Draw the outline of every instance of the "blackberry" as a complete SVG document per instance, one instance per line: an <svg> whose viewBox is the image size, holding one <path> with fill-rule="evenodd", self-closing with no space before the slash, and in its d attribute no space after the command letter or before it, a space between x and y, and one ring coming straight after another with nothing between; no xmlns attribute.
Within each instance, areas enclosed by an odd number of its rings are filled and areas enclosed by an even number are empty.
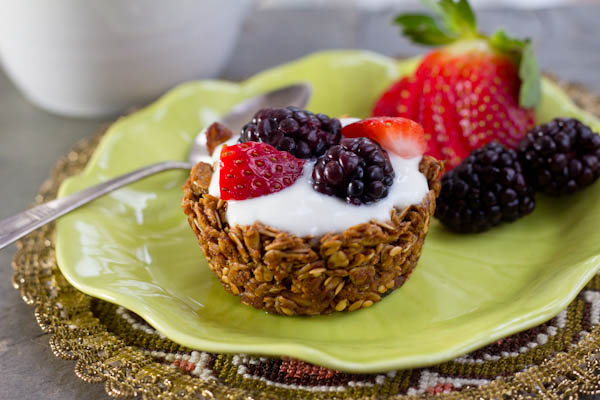
<svg viewBox="0 0 600 400"><path fill-rule="evenodd" d="M390 186L392 185L395 174L387 152L380 147L376 142L364 137L358 138L345 138L341 140L340 144L330 147L324 155L317 160L312 173L313 183L313 188L319 192L344 199L348 203L356 205L372 203L386 197Z"/></svg>
<svg viewBox="0 0 600 400"><path fill-rule="evenodd" d="M483 147L475 150L455 168L442 176L442 188L438 198L435 216L445 225L452 230L463 233L484 231L504 221L511 222L533 211L535 206L534 191L525 178L517 154L514 150L506 148L497 142L491 142Z"/></svg>
<svg viewBox="0 0 600 400"><path fill-rule="evenodd" d="M536 127L529 132L519 145L519 154L521 162L529 180L536 190L552 196L559 196L572 193L577 190L592 184L600 175L600 136L596 134L587 126L575 119L569 119L557 118L550 122Z"/></svg>
<svg viewBox="0 0 600 400"><path fill-rule="evenodd" d="M324 114L314 114L309 111L290 106L285 108L259 110L254 116L251 122L242 128L239 142L246 142L250 141L267 143L282 151L287 151L296 157L305 159L321 156L330 146L338 144L341 138L341 122L335 118L331 118Z"/></svg>

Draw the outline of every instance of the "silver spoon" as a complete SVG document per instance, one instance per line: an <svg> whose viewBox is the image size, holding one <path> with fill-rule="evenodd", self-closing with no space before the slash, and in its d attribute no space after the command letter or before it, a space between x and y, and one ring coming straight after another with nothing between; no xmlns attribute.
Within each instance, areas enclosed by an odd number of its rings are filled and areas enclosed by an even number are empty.
<svg viewBox="0 0 600 400"><path fill-rule="evenodd" d="M124 186L163 171L175 169L189 169L199 161L212 162L206 147L206 136L201 132L196 138L189 152L187 162L179 161L168 161L148 166L120 176L102 183L58 199L50 201L0 221L0 249L19 239L38 228L79 207L97 198ZM221 118L220 122L234 132L240 131L244 124L251 120L255 112L262 108L276 108L288 106L305 107L311 95L311 87L306 84L296 84L265 93L245 100L234 106L227 115Z"/></svg>

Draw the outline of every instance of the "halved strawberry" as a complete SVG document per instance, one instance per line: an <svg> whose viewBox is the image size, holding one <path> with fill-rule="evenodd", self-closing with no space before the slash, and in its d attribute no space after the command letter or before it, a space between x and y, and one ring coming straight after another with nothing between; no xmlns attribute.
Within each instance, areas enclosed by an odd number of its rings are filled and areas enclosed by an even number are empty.
<svg viewBox="0 0 600 400"><path fill-rule="evenodd" d="M279 151L269 144L254 142L248 142L229 146L224 146L221 151L220 158L220 172L219 181L222 200L242 200L261 196L277 192L293 184L303 172L304 160L298 159L286 151Z"/></svg>
<svg viewBox="0 0 600 400"><path fill-rule="evenodd" d="M467 0L438 0L429 2L437 13L437 18L421 14L404 14L397 17L395 22L402 27L404 34L417 43L431 45L446 45L440 49L429 53L423 60L413 76L403 78L391 86L380 98L374 108L372 115L402 117L413 119L422 125L426 133L429 154L441 160L447 160L447 171L455 166L473 150L495 140L513 149L534 125L534 107L540 100L540 76L530 40L519 40L508 37L501 29L490 36L478 32L475 17Z"/></svg>
<svg viewBox="0 0 600 400"><path fill-rule="evenodd" d="M426 142L424 132L421 125L412 120L399 117L372 117L355 122L346 126L342 130L342 135L349 138L360 137L366 137L375 141L385 149L405 158L412 158L422 155L426 149Z"/></svg>

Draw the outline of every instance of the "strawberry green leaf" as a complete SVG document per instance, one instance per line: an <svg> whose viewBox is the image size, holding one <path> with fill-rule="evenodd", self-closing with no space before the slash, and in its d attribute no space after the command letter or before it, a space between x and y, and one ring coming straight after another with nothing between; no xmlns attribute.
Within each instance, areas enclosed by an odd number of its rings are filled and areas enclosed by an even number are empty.
<svg viewBox="0 0 600 400"><path fill-rule="evenodd" d="M521 86L519 96L519 102L522 107L529 108L537 106L541 98L541 83L539 67L535 56L533 47L531 43L527 42L524 46L519 67L519 76L521 80Z"/></svg>
<svg viewBox="0 0 600 400"><path fill-rule="evenodd" d="M475 16L467 0L423 0L421 1L434 11L434 16L423 14L401 14L394 19L395 23L401 26L403 34L416 43L428 45L438 45L447 44L463 38L472 38L478 36Z"/></svg>
<svg viewBox="0 0 600 400"><path fill-rule="evenodd" d="M489 37L489 42L495 50L512 58L515 62L519 64L519 76L521 80L521 86L519 96L519 102L522 107L527 108L535 107L540 100L541 92L540 74L533 48L529 40L521 40L510 37L502 30L499 30Z"/></svg>
<svg viewBox="0 0 600 400"><path fill-rule="evenodd" d="M521 53L527 43L527 40L521 40L510 37L501 29L499 29L489 37L489 42L494 49L502 53L514 53L516 52Z"/></svg>
<svg viewBox="0 0 600 400"><path fill-rule="evenodd" d="M403 35L409 38L416 43L428 45L438 45L450 43L456 40L452 37L450 37L439 28L435 19L429 15L421 14L403 14L396 17L394 22L401 27Z"/></svg>
<svg viewBox="0 0 600 400"><path fill-rule="evenodd" d="M440 16L447 30L457 37L473 37L477 35L477 29L476 18L467 0L441 0L436 3L436 5Z"/></svg>

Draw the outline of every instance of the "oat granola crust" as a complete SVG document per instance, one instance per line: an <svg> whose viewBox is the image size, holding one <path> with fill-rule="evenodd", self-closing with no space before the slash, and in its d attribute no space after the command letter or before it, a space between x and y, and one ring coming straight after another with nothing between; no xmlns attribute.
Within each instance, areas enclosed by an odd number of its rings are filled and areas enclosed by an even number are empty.
<svg viewBox="0 0 600 400"><path fill-rule="evenodd" d="M389 221L372 221L353 226L340 233L328 233L319 237L298 237L257 222L249 226L229 226L226 218L227 202L207 194L213 168L207 163L198 163L192 170L184 186L182 207L212 269L226 290L241 297L242 303L271 312L288 315L314 315L342 311L352 311L370 306L404 283L416 265L435 209L435 200L440 191L441 163L430 156L424 156L418 168L428 180L430 190L419 205L391 209Z"/></svg>

